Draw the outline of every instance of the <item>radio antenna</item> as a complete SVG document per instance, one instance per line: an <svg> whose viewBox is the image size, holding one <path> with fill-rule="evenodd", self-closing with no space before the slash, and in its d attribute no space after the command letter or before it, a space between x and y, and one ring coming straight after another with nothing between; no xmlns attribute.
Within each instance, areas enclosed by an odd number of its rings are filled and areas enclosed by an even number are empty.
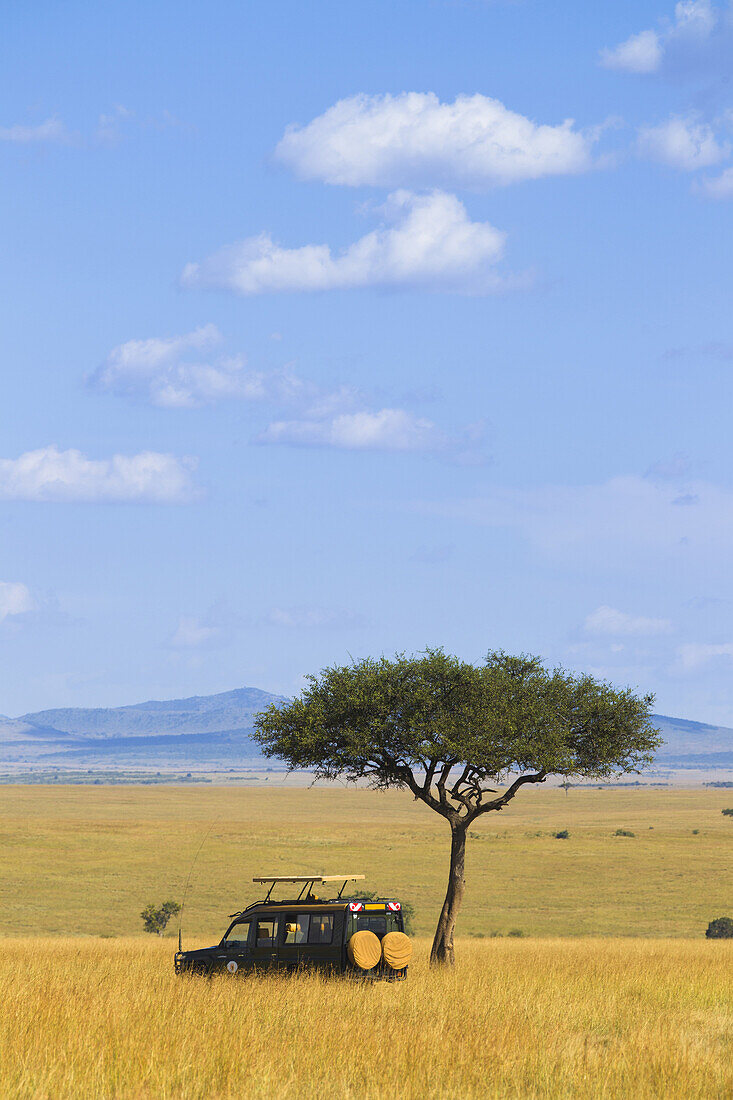
<svg viewBox="0 0 733 1100"><path fill-rule="evenodd" d="M188 891L192 873L200 853L213 828L217 821L213 821L210 825L199 846L195 854L190 867L184 890L184 894L179 917L178 936L178 945L179 953L182 949L182 920Z"/></svg>

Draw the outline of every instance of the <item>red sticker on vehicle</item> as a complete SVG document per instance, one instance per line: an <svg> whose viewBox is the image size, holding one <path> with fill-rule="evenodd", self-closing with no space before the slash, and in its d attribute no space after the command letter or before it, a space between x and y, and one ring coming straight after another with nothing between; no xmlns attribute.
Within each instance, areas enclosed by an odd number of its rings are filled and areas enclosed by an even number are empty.
<svg viewBox="0 0 733 1100"><path fill-rule="evenodd" d="M401 907L401 904L397 902L388 902L387 908L394 912L400 911Z"/></svg>
<svg viewBox="0 0 733 1100"><path fill-rule="evenodd" d="M363 903L359 902L350 902L349 905L349 910L352 912L356 912L360 911L364 909Z"/></svg>

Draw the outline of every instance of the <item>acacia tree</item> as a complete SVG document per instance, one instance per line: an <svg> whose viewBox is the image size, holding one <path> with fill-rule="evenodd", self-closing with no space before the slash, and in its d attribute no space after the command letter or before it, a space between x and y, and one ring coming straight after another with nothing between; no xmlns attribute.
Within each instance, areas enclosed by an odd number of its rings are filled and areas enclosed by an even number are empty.
<svg viewBox="0 0 733 1100"><path fill-rule="evenodd" d="M328 668L312 677L302 695L285 706L274 704L255 717L255 737L267 755L283 759L290 768L312 769L320 779L368 780L377 789L404 788L448 821L451 831L450 867L446 894L432 946L431 963L454 963L454 930L464 891L466 838L469 825L485 813L502 810L524 785L541 783L550 775L599 777L635 771L650 763L660 740L650 722L651 695L639 696L631 691L560 669L548 671L537 657L490 652L482 665L474 666L433 648L417 656L360 660L348 666Z"/></svg>

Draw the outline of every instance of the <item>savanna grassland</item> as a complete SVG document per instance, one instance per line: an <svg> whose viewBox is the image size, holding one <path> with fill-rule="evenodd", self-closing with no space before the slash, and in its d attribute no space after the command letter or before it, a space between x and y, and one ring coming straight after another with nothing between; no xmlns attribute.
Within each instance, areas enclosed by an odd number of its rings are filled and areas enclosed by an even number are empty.
<svg viewBox="0 0 733 1100"><path fill-rule="evenodd" d="M254 874L365 873L367 888L409 900L416 909L416 932L431 934L443 898L450 833L442 819L406 794L330 787L309 789L202 787L9 787L3 788L0 812L0 935L134 935L141 932L140 911L146 903L181 898L194 855L205 840L192 873L184 917L184 933L188 946L208 944L223 931L226 915L260 896L251 881ZM460 923L462 936L519 930L533 936L597 935L699 937L713 917L733 913L733 819L720 813L733 802L733 790L694 789L562 790L543 788L522 791L504 811L480 818L468 844L466 895ZM558 841L552 833L568 829L570 838ZM635 833L633 837L614 836L618 828Z"/></svg>
<svg viewBox="0 0 733 1100"><path fill-rule="evenodd" d="M54 938L0 942L0 1068L4 1096L51 1100L126 1097L156 1100L261 1097L471 1098L476 1097L693 1100L733 1096L732 942L697 940L468 940L459 942L456 971L435 973L427 969L427 940L418 941L417 957L406 982L367 984L315 976L176 978L171 970L169 944L150 938L146 941Z"/></svg>
<svg viewBox="0 0 733 1100"><path fill-rule="evenodd" d="M469 844L467 895L459 930L456 971L429 971L426 959L447 871L448 830L440 819L407 796L333 787L309 789L241 789L204 787L5 787L0 820L0 1095L48 1100L126 1098L350 1097L685 1098L727 1098L733 1095L733 941L707 941L703 935L710 918L733 913L733 820L720 814L733 800L725 790L524 791L504 812L482 820ZM141 934L140 910L147 902L181 897L191 861L205 837L191 880L184 918L184 946L216 942L231 912L254 898L253 873L362 872L369 888L411 901L416 908L416 957L406 982L366 984L314 975L176 978L172 971L173 933L161 939Z"/></svg>

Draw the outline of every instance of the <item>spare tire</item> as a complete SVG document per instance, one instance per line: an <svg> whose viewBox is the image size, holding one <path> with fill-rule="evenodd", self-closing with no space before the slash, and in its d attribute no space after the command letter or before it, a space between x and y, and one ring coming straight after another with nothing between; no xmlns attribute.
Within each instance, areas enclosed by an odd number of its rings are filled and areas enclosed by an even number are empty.
<svg viewBox="0 0 733 1100"><path fill-rule="evenodd" d="M361 930L354 933L350 938L347 945L347 954L353 965L363 970L370 970L378 964L382 956L380 941L374 933L368 930Z"/></svg>
<svg viewBox="0 0 733 1100"><path fill-rule="evenodd" d="M397 970L404 968L410 963L413 951L411 941L405 933L398 931L393 931L385 934L381 944L383 957L385 961L392 969Z"/></svg>

